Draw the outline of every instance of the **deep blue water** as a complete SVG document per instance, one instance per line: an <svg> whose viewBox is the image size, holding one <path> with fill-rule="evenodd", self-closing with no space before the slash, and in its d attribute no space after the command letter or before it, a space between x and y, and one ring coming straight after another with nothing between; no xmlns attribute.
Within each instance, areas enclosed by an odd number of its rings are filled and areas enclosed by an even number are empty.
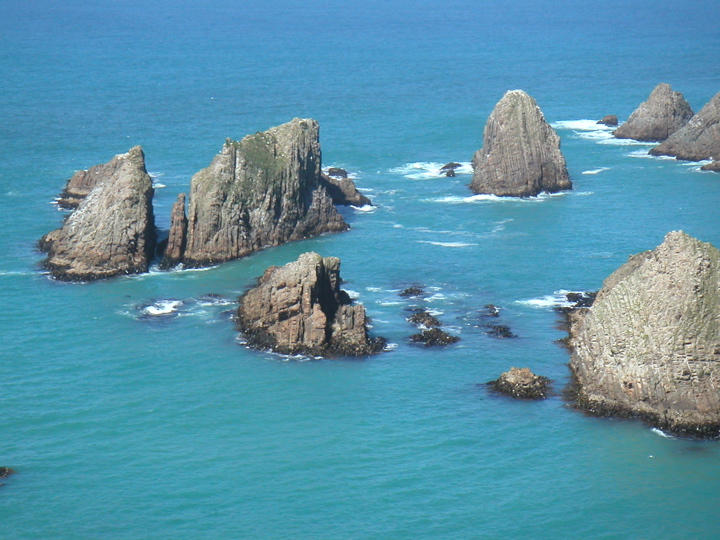
<svg viewBox="0 0 720 540"><path fill-rule="evenodd" d="M700 172L696 164L643 157L649 145L613 144L607 133L581 121L615 113L624 120L659 82L668 82L698 110L720 89L717 1L491 2L409 0L348 2L36 1L0 0L0 293L0 464L18 470L0 489L2 538L716 538L720 532L720 445L667 438L637 422L585 417L555 397L536 404L497 398L479 386L512 366L526 366L553 379L558 392L567 381L567 353L559 346L552 298L560 290L593 290L631 254L657 246L669 230L680 229L720 247L720 175ZM284 246L208 270L151 274L84 285L55 283L40 271L36 240L60 224L63 215L51 203L70 175L141 143L157 186L155 202L158 226L167 229L171 204L224 143L300 116L319 120L325 165L345 166L376 205L374 212L345 211L352 231ZM237 297L269 265L289 262L308 249L342 258L342 276L373 319L373 331L388 338L395 348L365 361L301 361L244 349L228 316ZM470 196L468 173L445 179L436 170L447 161L468 162L481 144L484 122L503 92L520 87L533 96L559 132L575 190L530 201ZM408 345L407 308L420 304L434 310L461 342L445 350L423 350ZM501 319L519 338L499 341L484 334L479 312L488 302L501 306ZM423 284L430 295L423 301L402 300L397 293L410 284ZM142 315L147 306L169 306L177 309L167 316Z"/></svg>

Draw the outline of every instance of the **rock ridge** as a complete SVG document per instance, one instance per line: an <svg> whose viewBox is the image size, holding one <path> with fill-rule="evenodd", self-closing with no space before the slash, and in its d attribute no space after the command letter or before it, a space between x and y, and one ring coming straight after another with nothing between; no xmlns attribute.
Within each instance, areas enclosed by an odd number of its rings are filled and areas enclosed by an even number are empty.
<svg viewBox="0 0 720 540"><path fill-rule="evenodd" d="M570 314L570 366L574 382L572 397L580 408L597 415L639 417L654 426L673 433L697 437L717 437L720 433L720 251L680 231L674 231L667 234L662 244L654 250L637 254L607 278L590 308L580 308Z"/></svg>
<svg viewBox="0 0 720 540"><path fill-rule="evenodd" d="M499 196L535 196L542 192L552 193L572 188L565 159L560 150L560 138L546 121L541 110L533 98L520 89L507 92L497 104L488 119L483 136L483 147L475 153L472 161L474 172L470 187L476 194L491 194Z"/></svg>

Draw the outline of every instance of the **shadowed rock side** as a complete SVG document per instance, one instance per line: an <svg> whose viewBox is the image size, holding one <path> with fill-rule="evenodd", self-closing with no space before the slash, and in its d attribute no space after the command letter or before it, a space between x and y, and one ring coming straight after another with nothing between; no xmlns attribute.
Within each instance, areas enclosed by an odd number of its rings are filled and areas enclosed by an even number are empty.
<svg viewBox="0 0 720 540"><path fill-rule="evenodd" d="M560 150L560 138L546 121L535 100L522 90L507 91L495 107L486 124L483 137L483 146L473 157L474 174L470 187L476 194L492 194L500 196L534 196L542 192L552 193L572 188L564 158Z"/></svg>
<svg viewBox="0 0 720 540"><path fill-rule="evenodd" d="M628 262L606 279L592 306L570 313L570 347L572 354L570 365L575 384L572 390L578 406L595 414L618 416L637 416L662 429L691 436L714 437L720 434L720 250L678 231L669 233L662 244L654 250L632 256Z"/></svg>
<svg viewBox="0 0 720 540"><path fill-rule="evenodd" d="M701 167L701 170L705 171L709 171L716 172L720 173L720 160L716 160Z"/></svg>
<svg viewBox="0 0 720 540"><path fill-rule="evenodd" d="M169 269L179 264L183 260L186 243L187 225L188 223L185 210L185 206L186 194L180 193L172 208L171 219L171 225L167 242L160 265L160 269Z"/></svg>
<svg viewBox="0 0 720 540"><path fill-rule="evenodd" d="M651 93L647 101L643 102L631 115L627 121L612 133L614 137L622 139L632 139L640 141L655 142L664 141L671 135L688 123L694 113L691 107L680 92L673 91L669 84L659 83Z"/></svg>
<svg viewBox="0 0 720 540"><path fill-rule="evenodd" d="M550 380L546 377L536 375L528 368L520 368L512 367L510 371L502 373L500 377L495 381L488 382L488 385L495 391L520 399L543 399L547 397L549 389Z"/></svg>
<svg viewBox="0 0 720 540"><path fill-rule="evenodd" d="M201 267L243 257L261 249L330 232L340 232L349 228L334 207L324 187L320 186L321 158L318 123L312 119L297 119L266 131L247 136L238 142L228 139L209 167L198 172L192 179L188 219L188 231L184 262L188 267Z"/></svg>
<svg viewBox="0 0 720 540"><path fill-rule="evenodd" d="M353 180L345 176L334 176L322 173L321 178L321 184L326 190L334 205L353 206L360 207L372 204L371 200L358 191Z"/></svg>
<svg viewBox="0 0 720 540"><path fill-rule="evenodd" d="M340 260L334 257L323 257L316 253L310 252L301 255L298 260L281 267L269 267L256 285L241 297L238 312L239 326L251 346L272 350L284 354L305 354L321 356L363 356L380 352L386 342L382 339L373 339L368 336L364 305L352 302L347 294L340 289Z"/></svg>
<svg viewBox="0 0 720 540"><path fill-rule="evenodd" d="M609 127L614 127L618 125L618 117L615 115L605 115L601 120L597 121L597 124L604 125L605 125Z"/></svg>
<svg viewBox="0 0 720 540"><path fill-rule="evenodd" d="M720 159L720 93L718 93L681 129L676 132L664 142L658 146L651 149L649 153L656 156L663 155L672 156L682 160L698 161L708 159Z"/></svg>
<svg viewBox="0 0 720 540"><path fill-rule="evenodd" d="M137 145L127 153L116 157L109 176L98 179L97 184L79 205L77 209L69 215L61 228L51 232L40 241L40 248L49 253L44 265L55 278L68 281L88 281L121 275L146 272L154 255L156 236L152 203L153 191L151 178L146 172L143 150Z"/></svg>

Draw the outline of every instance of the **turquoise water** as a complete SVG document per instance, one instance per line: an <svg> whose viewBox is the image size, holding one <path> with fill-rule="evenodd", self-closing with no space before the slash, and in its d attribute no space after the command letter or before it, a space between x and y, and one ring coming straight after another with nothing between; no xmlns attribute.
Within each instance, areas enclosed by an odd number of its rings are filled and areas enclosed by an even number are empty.
<svg viewBox="0 0 720 540"><path fill-rule="evenodd" d="M718 2L483 2L283 2L24 2L0 1L0 138L4 152L0 161L0 327L0 464L18 470L0 489L2 538L715 538L720 532L720 448L716 442L669 439L637 422L585 417L555 397L536 404L490 396L482 385L512 366L526 366L553 379L559 392L567 381L567 357L552 307L560 290L593 290L631 254L657 246L669 230L680 229L720 247L720 175L699 172L697 165L642 156L650 146L617 144L586 120L617 113L624 120L658 82L669 82L698 109L720 90ZM345 166L376 205L374 212L344 211L353 230L261 252L249 258L202 271L157 273L84 285L55 283L38 269L37 238L60 224L63 215L51 203L70 175L141 143L155 181L157 226L167 229L171 204L196 171L208 164L224 142L295 118L313 117L320 122L325 165ZM239 294L269 265L286 263L308 249L342 258L342 276L373 318L373 333L387 337L393 348L365 361L302 361L242 348L229 315ZM531 93L559 132L575 190L530 201L470 196L468 173L449 179L435 174L446 161L469 162L494 104L512 87ZM425 350L408 345L407 309L418 304L433 310L461 342L444 350ZM500 323L509 325L518 338L500 341L484 334L479 311L489 302L502 307ZM414 283L427 287L425 300L403 300L397 292ZM147 306L168 307L176 308L169 316L143 315Z"/></svg>

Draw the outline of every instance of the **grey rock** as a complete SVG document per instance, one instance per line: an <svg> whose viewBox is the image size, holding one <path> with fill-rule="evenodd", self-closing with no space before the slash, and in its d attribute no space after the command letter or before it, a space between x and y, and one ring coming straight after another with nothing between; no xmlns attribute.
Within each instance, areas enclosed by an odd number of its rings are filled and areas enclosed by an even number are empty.
<svg viewBox="0 0 720 540"><path fill-rule="evenodd" d="M649 153L656 156L663 155L672 156L682 160L698 161L708 159L720 160L720 93L718 93L681 129L676 132L660 145L651 149Z"/></svg>
<svg viewBox="0 0 720 540"><path fill-rule="evenodd" d="M363 304L353 303L347 294L340 289L340 260L334 257L323 257L315 252L301 254L298 260L281 267L269 267L256 285L241 297L238 312L238 325L251 346L268 349L285 354L304 354L324 356L363 356L378 353L384 348L385 340L369 338L367 328L367 319Z"/></svg>
<svg viewBox="0 0 720 540"><path fill-rule="evenodd" d="M106 163L97 165L85 170L77 171L68 181L65 188L58 198L58 205L63 208L70 209L74 209L78 207L80 203L96 186L100 182L117 174L119 169L123 166L123 155L118 155Z"/></svg>
<svg viewBox="0 0 720 540"><path fill-rule="evenodd" d="M612 133L614 137L622 139L632 139L640 141L653 142L663 141L688 123L694 113L691 107L680 92L673 91L668 83L659 83L651 93L647 101L643 102L631 115L627 121Z"/></svg>
<svg viewBox="0 0 720 540"><path fill-rule="evenodd" d="M488 385L494 390L518 399L545 399L549 391L550 380L546 377L535 375L528 367L520 368L512 367L510 371L502 373L500 377L495 381L491 381Z"/></svg>
<svg viewBox="0 0 720 540"><path fill-rule="evenodd" d="M321 184L326 190L334 205L353 206L359 207L372 205L371 200L358 191L353 180L345 176L333 176L329 174L321 174Z"/></svg>
<svg viewBox="0 0 720 540"><path fill-rule="evenodd" d="M40 241L40 248L49 253L44 265L56 279L71 281L88 281L121 275L146 272L154 255L156 236L152 203L153 191L151 178L146 172L143 150L138 145L125 154L116 156L109 175L98 179L96 185L80 203L77 209L70 214L61 228L51 232Z"/></svg>
<svg viewBox="0 0 720 540"><path fill-rule="evenodd" d="M597 122L597 124L605 125L609 127L614 127L618 125L619 121L618 122L618 117L615 115L607 115Z"/></svg>
<svg viewBox="0 0 720 540"><path fill-rule="evenodd" d="M185 211L186 195L182 192L178 197L172 208L171 219L171 225L167 242L160 265L160 269L167 269L172 268L181 263L184 257L187 235L187 228L188 222Z"/></svg>
<svg viewBox="0 0 720 540"><path fill-rule="evenodd" d="M572 188L564 158L560 150L560 138L546 121L542 112L533 98L520 89L507 92L494 108L486 124L483 137L483 146L473 157L474 174L470 187L475 193L525 197L538 195L541 191L551 193Z"/></svg>
<svg viewBox="0 0 720 540"><path fill-rule="evenodd" d="M706 164L701 167L701 170L705 171L720 172L720 160L717 160L710 163Z"/></svg>
<svg viewBox="0 0 720 540"><path fill-rule="evenodd" d="M720 251L710 244L701 242L680 231L669 232L662 244L654 250L637 254L606 279L591 308L579 308L570 315L570 366L575 384L573 394L578 406L595 414L615 416L636 416L661 429L680 434L714 438L720 431Z"/></svg>
<svg viewBox="0 0 720 540"><path fill-rule="evenodd" d="M324 233L346 231L348 227L333 205L327 191L321 184L321 152L319 140L319 126L315 120L297 118L288 123L245 137L240 142L227 140L220 154L215 157L209 167L198 172L192 179L188 219L188 230L184 261L188 267L202 267L243 257L264 248L320 235Z"/></svg>

